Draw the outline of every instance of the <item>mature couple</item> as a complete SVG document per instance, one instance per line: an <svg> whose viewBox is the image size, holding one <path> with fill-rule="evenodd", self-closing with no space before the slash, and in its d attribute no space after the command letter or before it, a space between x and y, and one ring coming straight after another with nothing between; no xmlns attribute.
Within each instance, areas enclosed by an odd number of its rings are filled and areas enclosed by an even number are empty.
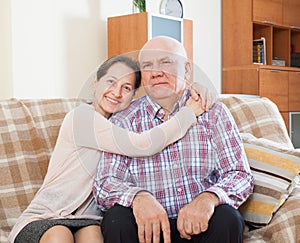
<svg viewBox="0 0 300 243"><path fill-rule="evenodd" d="M186 83L192 71L183 46L174 39L166 37L156 37L146 42L139 55L140 71L138 65L130 59L123 56L114 57L103 63L97 72L97 78L94 84L95 98L92 105L83 104L68 113L63 122L44 182L31 203L18 220L10 235L10 242L100 242L104 241L109 243L128 242L242 242L244 222L237 209L247 198L253 187L253 178L247 163L241 139L232 117L224 105L217 102L203 114L202 105L208 105L203 90L186 88ZM147 95L131 102L136 89L140 86L141 78ZM105 212L101 222L100 211Z"/></svg>

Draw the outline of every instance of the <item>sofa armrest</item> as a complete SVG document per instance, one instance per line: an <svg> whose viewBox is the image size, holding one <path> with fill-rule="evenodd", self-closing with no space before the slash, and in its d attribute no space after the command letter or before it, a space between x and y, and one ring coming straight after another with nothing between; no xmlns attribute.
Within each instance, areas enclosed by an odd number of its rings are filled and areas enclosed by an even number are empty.
<svg viewBox="0 0 300 243"><path fill-rule="evenodd" d="M287 148L294 148L294 147L289 136L283 119L276 105L272 101L267 98L241 98L233 96L226 96L220 99L229 109L239 129L240 133L248 133L252 134L255 138L263 138L279 143L283 146Z"/></svg>

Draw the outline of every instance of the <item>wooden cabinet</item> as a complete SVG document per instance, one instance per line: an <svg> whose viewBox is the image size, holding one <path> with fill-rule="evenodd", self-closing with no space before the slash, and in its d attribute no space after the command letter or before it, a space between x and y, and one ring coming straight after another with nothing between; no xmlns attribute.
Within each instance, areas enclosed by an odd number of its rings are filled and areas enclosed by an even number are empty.
<svg viewBox="0 0 300 243"><path fill-rule="evenodd" d="M227 0L222 2L222 47L223 51L222 56L222 63L223 67L226 67L242 65L249 65L252 61L252 13L251 8L252 4L250 0L243 1L239 1Z"/></svg>
<svg viewBox="0 0 300 243"><path fill-rule="evenodd" d="M288 105L289 105L288 101L289 93L289 72L285 71L270 69L260 69L259 72L259 96L263 97L267 97L275 103L277 104L278 108L281 112L287 112L289 109Z"/></svg>
<svg viewBox="0 0 300 243"><path fill-rule="evenodd" d="M300 52L300 24L297 28L297 19L300 23L300 8L297 17L290 17L295 20L288 21L289 25L283 24L282 15L283 9L285 9L285 16L293 16L293 14L289 15L287 9L291 9L293 7L287 7L286 2L295 7L300 6L300 1L288 0L245 0L241 1L235 0L227 0L222 2L222 42L223 54L222 59L223 67L237 66L242 65L248 65L253 63L253 39L258 39L262 37L266 39L266 65L272 65L272 60L276 58L283 59L286 67L291 67L291 49L295 52Z"/></svg>
<svg viewBox="0 0 300 243"><path fill-rule="evenodd" d="M270 24L259 23L255 22L253 25L253 32L252 39L258 39L262 37L266 38L266 55L267 65L272 65L272 59L279 58L284 60L286 66L291 66L290 58L291 58L290 52L292 43L291 39L292 33L290 27L281 26L277 26ZM300 44L297 40L293 41L298 45Z"/></svg>
<svg viewBox="0 0 300 243"><path fill-rule="evenodd" d="M252 52L253 48L253 39L257 39L264 37L266 41L266 65L272 65L272 59L278 58L284 60L286 68L291 66L291 47L293 46L295 52L300 52L300 27L299 29L294 25L284 25L279 21L274 21L274 18L268 14L268 10L276 7L267 7L269 2L270 6L284 4L286 0L246 0L241 1L233 0L225 0L222 5L222 46L223 51L222 59L223 67L226 67L252 64L253 60L253 56ZM275 9L270 12L277 15ZM282 13L282 9L278 12ZM263 15L264 12L268 15Z"/></svg>
<svg viewBox="0 0 300 243"><path fill-rule="evenodd" d="M289 124L288 117L288 113L294 111L300 111L300 72L296 71L276 69L272 69L267 66L256 67L252 66L246 66L223 68L223 75L222 90L224 94L243 94L256 95L262 97L266 97L273 101L278 107L285 121L287 129Z"/></svg>
<svg viewBox="0 0 300 243"><path fill-rule="evenodd" d="M222 93L229 94L247 94L267 97L276 103L288 127L289 121L289 112L295 111L300 112L300 67L292 67L291 56L291 51L300 52L300 20L299 16L300 12L300 0L225 0L222 3L222 61L223 68L222 75ZM264 37L266 41L266 65L257 64L253 64L253 40ZM286 66L276 66L272 65L272 60L276 58L284 59Z"/></svg>
<svg viewBox="0 0 300 243"><path fill-rule="evenodd" d="M228 68L223 70L223 75L224 79L223 84L223 93L236 94L244 94L255 95L268 98L277 104L278 108L281 112L286 112L290 110L290 100L289 98L292 94L296 100L299 101L300 74L297 72L292 72L272 69L264 68L260 68L250 67L244 66L246 67L236 67ZM293 100L293 104L295 105L298 103ZM296 89L292 91L291 89Z"/></svg>
<svg viewBox="0 0 300 243"><path fill-rule="evenodd" d="M171 17L163 15L157 15L145 12L140 13L118 16L108 18L108 57L124 53L139 51L146 42L153 37L159 35L163 35L170 36L182 42L186 50L189 59L193 60L193 24L192 20Z"/></svg>
<svg viewBox="0 0 300 243"><path fill-rule="evenodd" d="M255 67L241 66L240 67L224 68L222 73L223 77L222 88L222 93L227 94L244 94L259 95L259 69Z"/></svg>
<svg viewBox="0 0 300 243"><path fill-rule="evenodd" d="M253 0L253 21L257 21L261 22L277 24L282 24L283 20L283 5L282 0Z"/></svg>
<svg viewBox="0 0 300 243"><path fill-rule="evenodd" d="M252 8L253 20L258 22L274 24L283 25L294 27L300 27L300 20L299 16L300 12L300 0L252 0Z"/></svg>
<svg viewBox="0 0 300 243"><path fill-rule="evenodd" d="M289 72L289 111L297 112L300 111L300 72Z"/></svg>
<svg viewBox="0 0 300 243"><path fill-rule="evenodd" d="M298 0L283 0L283 24L300 28L300 16L299 18L300 12L300 1Z"/></svg>

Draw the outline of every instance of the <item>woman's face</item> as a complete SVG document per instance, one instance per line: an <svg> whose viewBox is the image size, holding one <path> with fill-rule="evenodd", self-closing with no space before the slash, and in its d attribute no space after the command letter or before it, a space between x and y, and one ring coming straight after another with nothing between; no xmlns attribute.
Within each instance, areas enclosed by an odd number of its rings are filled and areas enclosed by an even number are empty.
<svg viewBox="0 0 300 243"><path fill-rule="evenodd" d="M124 109L128 107L134 95L135 76L134 72L131 68L120 62L112 65L108 70L106 74L100 80L95 82L95 106L97 111L107 118L113 113L117 112Z"/></svg>

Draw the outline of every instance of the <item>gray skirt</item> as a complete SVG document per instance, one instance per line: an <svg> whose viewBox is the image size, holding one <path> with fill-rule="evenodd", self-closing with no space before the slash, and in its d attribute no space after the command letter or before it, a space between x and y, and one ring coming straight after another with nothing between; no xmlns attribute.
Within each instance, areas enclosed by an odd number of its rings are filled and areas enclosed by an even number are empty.
<svg viewBox="0 0 300 243"><path fill-rule="evenodd" d="M49 229L54 226L59 225L65 226L70 229L70 230L73 234L80 229L87 226L92 225L101 225L101 222L97 220L89 219L47 219L45 220L40 220L34 221L26 225L19 233L15 239L14 243L38 243L43 234Z"/></svg>

